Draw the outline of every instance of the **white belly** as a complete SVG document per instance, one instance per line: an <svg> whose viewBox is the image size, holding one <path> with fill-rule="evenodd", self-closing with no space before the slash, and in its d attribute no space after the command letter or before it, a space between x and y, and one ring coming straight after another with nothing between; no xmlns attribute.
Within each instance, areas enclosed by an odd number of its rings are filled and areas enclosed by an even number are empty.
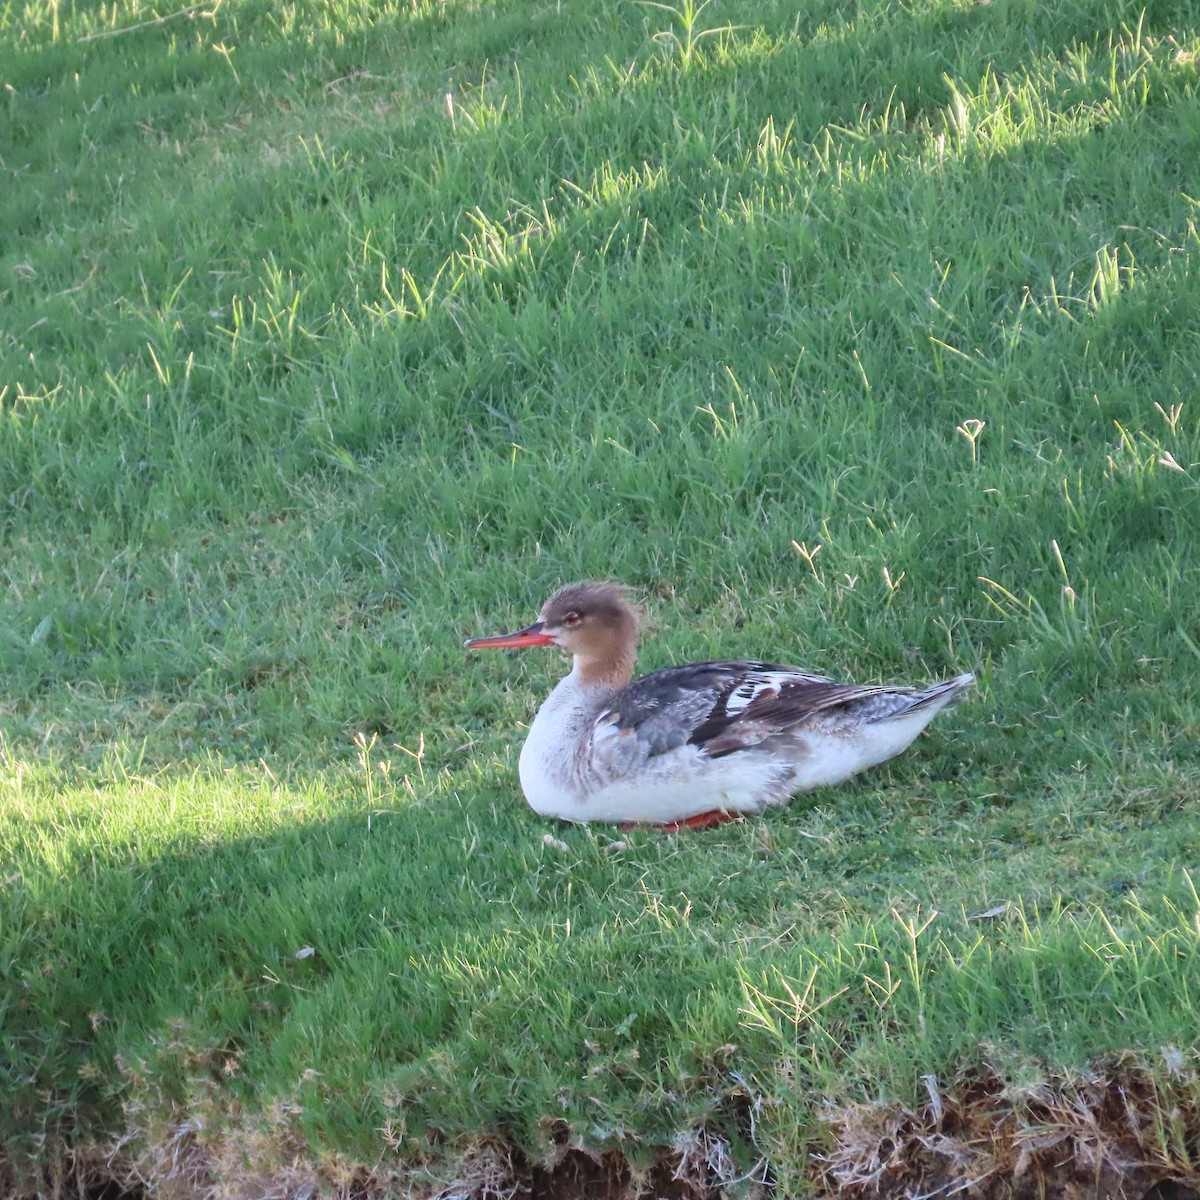
<svg viewBox="0 0 1200 1200"><path fill-rule="evenodd" d="M556 778L535 769L522 754L521 782L530 805L540 814L575 822L631 822L663 824L718 810L742 813L757 813L769 804L785 800L792 790L785 784L791 772L784 764L749 755L731 756L730 760L711 760L691 747L679 748L629 778L616 779L585 792L564 788Z"/></svg>

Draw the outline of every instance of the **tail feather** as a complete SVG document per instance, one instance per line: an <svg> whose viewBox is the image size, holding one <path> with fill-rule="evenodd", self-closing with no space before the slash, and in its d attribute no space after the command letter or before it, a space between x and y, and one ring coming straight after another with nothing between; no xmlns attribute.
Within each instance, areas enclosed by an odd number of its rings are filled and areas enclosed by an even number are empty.
<svg viewBox="0 0 1200 1200"><path fill-rule="evenodd" d="M935 704L939 708L951 702L962 692L975 683L974 673L966 673L955 678L932 686L914 695L911 703L894 715L903 715Z"/></svg>

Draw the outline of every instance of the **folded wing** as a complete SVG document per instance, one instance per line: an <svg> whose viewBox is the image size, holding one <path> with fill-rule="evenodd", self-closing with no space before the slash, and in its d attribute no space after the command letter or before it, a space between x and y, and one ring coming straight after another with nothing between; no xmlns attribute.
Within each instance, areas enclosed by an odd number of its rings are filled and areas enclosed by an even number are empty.
<svg viewBox="0 0 1200 1200"><path fill-rule="evenodd" d="M636 679L596 721L596 740L636 738L643 752L655 757L689 743L713 758L752 747L815 719L837 726L839 714L856 723L880 720L912 706L912 690L848 685L792 667L751 661L724 661L664 669Z"/></svg>

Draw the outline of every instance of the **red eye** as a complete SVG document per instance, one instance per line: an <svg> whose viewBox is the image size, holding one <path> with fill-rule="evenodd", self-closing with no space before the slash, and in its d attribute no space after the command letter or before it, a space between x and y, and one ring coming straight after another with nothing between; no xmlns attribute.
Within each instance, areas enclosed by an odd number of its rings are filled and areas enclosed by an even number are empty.
<svg viewBox="0 0 1200 1200"><path fill-rule="evenodd" d="M582 620L581 615L578 611L572 610L566 613L563 618L563 624L569 626L573 626L577 624Z"/></svg>

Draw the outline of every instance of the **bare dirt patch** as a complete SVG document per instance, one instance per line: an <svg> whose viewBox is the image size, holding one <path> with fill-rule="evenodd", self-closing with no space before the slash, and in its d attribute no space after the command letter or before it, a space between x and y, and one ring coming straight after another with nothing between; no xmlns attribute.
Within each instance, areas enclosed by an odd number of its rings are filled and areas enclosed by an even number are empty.
<svg viewBox="0 0 1200 1200"><path fill-rule="evenodd" d="M648 1169L633 1169L618 1150L595 1155L576 1150L568 1153L552 1166L531 1164L513 1151L510 1172L437 1185L411 1179L386 1181L364 1174L356 1183L292 1189L264 1180L261 1192L240 1187L230 1190L211 1180L204 1186L148 1188L98 1172L31 1191L5 1192L5 1200L247 1200L311 1200L318 1195L343 1200L597 1200L754 1200L786 1194L766 1182L727 1186L716 1180L705 1183L689 1177L678 1156L665 1154ZM830 1190L817 1183L803 1194L814 1198L870 1195L891 1200L961 1196L979 1200L1200 1200L1200 1180L1152 1179L1152 1172L1134 1167L1122 1172L1109 1166L1090 1174L1074 1162L1048 1163L1021 1176L995 1174L975 1184L912 1165L910 1183Z"/></svg>
<svg viewBox="0 0 1200 1200"><path fill-rule="evenodd" d="M768 1197L856 1200L916 1200L960 1196L976 1200L1200 1200L1200 1081L1183 1072L1172 1078L1155 1076L1131 1061L1118 1060L1072 1080L1015 1088L983 1073L946 1091L927 1078L928 1101L918 1106L852 1104L825 1108L825 1136L813 1148L798 1184L785 1187L774 1180L766 1152L754 1170L739 1172L724 1138L698 1130L634 1162L619 1149L588 1150L575 1143L565 1127L553 1131L554 1150L537 1162L501 1134L483 1136L438 1165L391 1162L387 1166L321 1165L296 1152L284 1169L256 1170L253 1147L203 1143L194 1127L179 1127L162 1151L144 1150L135 1160L111 1148L71 1152L33 1181L0 1159L1 1200L401 1200L759 1200Z"/></svg>
<svg viewBox="0 0 1200 1200"><path fill-rule="evenodd" d="M925 1080L930 1102L919 1107L848 1105L831 1109L827 1115L833 1134L831 1149L816 1158L816 1193L866 1200L962 1195L992 1200L1200 1200L1200 1106L1195 1079L1184 1075L1171 1082L1156 1078L1131 1061L1119 1060L1072 1080L1014 1089L983 1073L944 1094L931 1077Z"/></svg>

